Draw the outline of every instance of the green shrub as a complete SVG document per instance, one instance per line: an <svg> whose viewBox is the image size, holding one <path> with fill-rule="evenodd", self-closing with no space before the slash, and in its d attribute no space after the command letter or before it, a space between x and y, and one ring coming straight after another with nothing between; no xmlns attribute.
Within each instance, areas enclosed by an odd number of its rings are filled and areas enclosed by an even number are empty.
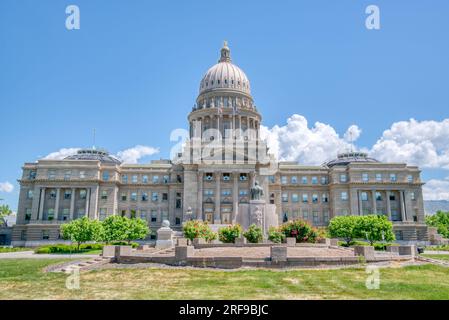
<svg viewBox="0 0 449 320"><path fill-rule="evenodd" d="M135 242L127 243L129 242L123 241L115 241L117 242L112 242L111 245L127 246L131 245L133 249L134 248L137 248L139 245L139 243Z"/></svg>
<svg viewBox="0 0 449 320"><path fill-rule="evenodd" d="M77 244L77 249L79 250L82 243L90 241L100 241L104 238L103 231L104 231L101 222L97 220L92 220L86 217L82 217L84 218L74 220L61 226L61 232L64 239L69 240Z"/></svg>
<svg viewBox="0 0 449 320"><path fill-rule="evenodd" d="M285 238L285 237L284 233L278 230L277 228L272 227L269 229L268 236L268 240L269 240L275 243L282 243Z"/></svg>
<svg viewBox="0 0 449 320"><path fill-rule="evenodd" d="M102 249L104 245L96 243L97 244L83 244L78 247L77 245L58 244L42 246L35 249L35 253L40 254L60 254L81 253L96 250L100 250Z"/></svg>
<svg viewBox="0 0 449 320"><path fill-rule="evenodd" d="M449 245L439 245L437 246L428 246L425 248L426 250L435 251L449 251Z"/></svg>
<svg viewBox="0 0 449 320"><path fill-rule="evenodd" d="M392 241L396 239L393 232L393 225L391 221L384 215L367 215L365 216L356 216L356 235L360 238L364 238L369 241L372 246L376 241Z"/></svg>
<svg viewBox="0 0 449 320"><path fill-rule="evenodd" d="M257 243L262 241L263 239L263 233L262 229L254 224L251 224L247 231L243 233L243 235L247 240L250 243Z"/></svg>
<svg viewBox="0 0 449 320"><path fill-rule="evenodd" d="M431 216L427 216L426 219L426 223L427 225L432 227L436 227L439 234L446 238L449 238L449 212L437 211L437 213Z"/></svg>
<svg viewBox="0 0 449 320"><path fill-rule="evenodd" d="M211 241L216 239L217 235L211 230L209 225L205 222L198 220L193 220L185 222L184 227L183 226L184 237L193 241L193 239L197 238L201 238L206 240L207 241Z"/></svg>
<svg viewBox="0 0 449 320"><path fill-rule="evenodd" d="M238 224L234 224L236 225L230 225L226 227L220 228L218 232L219 240L223 242L224 243L234 243L236 238L240 237L242 233L242 227Z"/></svg>
<svg viewBox="0 0 449 320"><path fill-rule="evenodd" d="M295 237L297 242L307 242L314 243L318 239L318 235L317 230L310 225L310 224L303 220L298 219L296 220L288 221L280 226L279 229L286 237Z"/></svg>
<svg viewBox="0 0 449 320"><path fill-rule="evenodd" d="M344 246L349 247L353 241L353 239L358 237L357 230L357 216L337 216L330 220L328 228L330 236L334 238L344 238L346 245Z"/></svg>

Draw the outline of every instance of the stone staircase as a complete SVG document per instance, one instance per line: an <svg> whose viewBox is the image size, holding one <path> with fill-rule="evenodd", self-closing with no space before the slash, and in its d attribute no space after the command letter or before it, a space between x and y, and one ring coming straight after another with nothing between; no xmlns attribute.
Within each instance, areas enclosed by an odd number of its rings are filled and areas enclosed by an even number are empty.
<svg viewBox="0 0 449 320"><path fill-rule="evenodd" d="M76 268L80 271L84 271L89 270L95 267L106 264L110 262L111 262L111 258L99 257L93 259L81 261L73 262L68 264L64 264L63 266L55 268L50 272L55 272L72 273Z"/></svg>

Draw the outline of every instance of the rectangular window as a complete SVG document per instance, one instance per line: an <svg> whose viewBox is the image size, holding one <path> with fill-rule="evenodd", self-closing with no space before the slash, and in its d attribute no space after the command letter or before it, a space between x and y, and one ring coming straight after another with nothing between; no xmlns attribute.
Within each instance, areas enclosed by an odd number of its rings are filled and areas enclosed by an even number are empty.
<svg viewBox="0 0 449 320"><path fill-rule="evenodd" d="M305 176L304 175L301 179L302 184L307 184L308 182L308 178Z"/></svg>
<svg viewBox="0 0 449 320"><path fill-rule="evenodd" d="M62 211L62 220L65 221L69 219L69 213L70 213L68 208L64 208Z"/></svg>
<svg viewBox="0 0 449 320"><path fill-rule="evenodd" d="M123 192L121 194L121 201L127 201L127 193Z"/></svg>
<svg viewBox="0 0 449 320"><path fill-rule="evenodd" d="M50 180L54 180L56 177L56 171L54 170L48 170L48 179Z"/></svg>
<svg viewBox="0 0 449 320"><path fill-rule="evenodd" d="M308 194L302 194L302 201L303 203L307 203L308 201Z"/></svg>
<svg viewBox="0 0 449 320"><path fill-rule="evenodd" d="M175 208L177 209L181 209L182 207L182 200L181 198L177 198L175 202Z"/></svg>
<svg viewBox="0 0 449 320"><path fill-rule="evenodd" d="M156 175L152 177L152 182L155 184L159 182L159 176Z"/></svg>
<svg viewBox="0 0 449 320"><path fill-rule="evenodd" d="M246 173L241 173L239 178L241 182L242 181L247 181L248 179L248 177Z"/></svg>
<svg viewBox="0 0 449 320"><path fill-rule="evenodd" d="M311 179L312 184L318 184L318 178L315 176L314 175Z"/></svg>
<svg viewBox="0 0 449 320"><path fill-rule="evenodd" d="M131 192L130 200L133 201L137 201L137 192Z"/></svg>
<svg viewBox="0 0 449 320"><path fill-rule="evenodd" d="M64 180L70 180L71 178L71 174L72 174L71 170L67 170L66 172L65 170L64 176Z"/></svg>
<svg viewBox="0 0 449 320"><path fill-rule="evenodd" d="M205 176L205 180L208 181L213 181L213 173L206 173ZM240 180L242 180L241 178Z"/></svg>
<svg viewBox="0 0 449 320"><path fill-rule="evenodd" d="M376 201L382 201L382 196L380 192L375 192Z"/></svg>
<svg viewBox="0 0 449 320"><path fill-rule="evenodd" d="M51 208L49 210L48 208L47 215L47 220L51 221L52 220L54 219L54 210L55 209Z"/></svg>
<svg viewBox="0 0 449 320"><path fill-rule="evenodd" d="M25 220L27 221L31 220L31 208L26 208L25 211Z"/></svg>
<svg viewBox="0 0 449 320"><path fill-rule="evenodd" d="M346 192L341 192L341 200L343 201L347 201L348 199L348 193Z"/></svg>
<svg viewBox="0 0 449 320"><path fill-rule="evenodd" d="M319 216L318 211L313 211L313 223L315 224L319 224Z"/></svg>
<svg viewBox="0 0 449 320"><path fill-rule="evenodd" d="M87 191L86 189L82 189L78 192L80 192L80 198L81 200L85 200L87 196Z"/></svg>
<svg viewBox="0 0 449 320"><path fill-rule="evenodd" d="M328 194L327 193L323 193L322 196L322 202L324 203L328 203Z"/></svg>
<svg viewBox="0 0 449 320"><path fill-rule="evenodd" d="M103 171L102 177L103 181L109 181L109 171Z"/></svg>
<svg viewBox="0 0 449 320"><path fill-rule="evenodd" d="M138 183L138 176L136 175L132 175L132 183L135 183L133 184Z"/></svg>
<svg viewBox="0 0 449 320"><path fill-rule="evenodd" d="M222 175L223 181L230 181L230 174L228 173L223 173Z"/></svg>
<svg viewBox="0 0 449 320"><path fill-rule="evenodd" d="M347 181L347 175L345 174L340 174L340 182L342 183L346 183Z"/></svg>
<svg viewBox="0 0 449 320"><path fill-rule="evenodd" d="M281 184L287 184L288 180L288 177L286 176L281 176Z"/></svg>
<svg viewBox="0 0 449 320"><path fill-rule="evenodd" d="M302 216L304 220L308 220L308 211L307 210L303 210L302 212Z"/></svg>
<svg viewBox="0 0 449 320"><path fill-rule="evenodd" d="M248 194L248 190L240 190L239 192L239 196L244 197L242 196L247 196Z"/></svg>
<svg viewBox="0 0 449 320"><path fill-rule="evenodd" d="M389 200L391 201L395 201L396 199L395 195L394 194L390 194L389 196Z"/></svg>
<svg viewBox="0 0 449 320"><path fill-rule="evenodd" d="M329 211L327 210L326 209L323 213L323 219L324 223L328 223L329 221Z"/></svg>
<svg viewBox="0 0 449 320"><path fill-rule="evenodd" d="M147 212L145 210L141 210L140 213L140 218L144 220L148 219L147 218Z"/></svg>
<svg viewBox="0 0 449 320"><path fill-rule="evenodd" d="M288 202L288 193L282 193L282 202Z"/></svg>
<svg viewBox="0 0 449 320"><path fill-rule="evenodd" d="M164 175L163 178L163 183L166 184L170 182L169 176L168 175Z"/></svg>
<svg viewBox="0 0 449 320"><path fill-rule="evenodd" d="M152 192L152 200L153 202L157 202L158 200L158 193L156 192Z"/></svg>
<svg viewBox="0 0 449 320"><path fill-rule="evenodd" d="M292 198L292 202L296 203L299 202L299 195L297 193L293 193L291 196Z"/></svg>
<svg viewBox="0 0 449 320"><path fill-rule="evenodd" d="M205 189L204 192L204 196L207 197L212 197L214 194L214 190L210 189Z"/></svg>
<svg viewBox="0 0 449 320"><path fill-rule="evenodd" d="M156 210L152 210L151 213L151 222L157 222L157 212Z"/></svg>
<svg viewBox="0 0 449 320"><path fill-rule="evenodd" d="M363 182L367 182L369 181L369 177L368 173L362 173L362 180Z"/></svg>
<svg viewBox="0 0 449 320"><path fill-rule="evenodd" d="M368 201L368 194L367 192L363 192L362 191L361 196L362 201Z"/></svg>
<svg viewBox="0 0 449 320"><path fill-rule="evenodd" d="M141 199L143 201L148 201L149 197L147 192L142 192Z"/></svg>
<svg viewBox="0 0 449 320"><path fill-rule="evenodd" d="M411 200L414 201L416 200L416 196L415 192L411 192L410 195Z"/></svg>
<svg viewBox="0 0 449 320"><path fill-rule="evenodd" d="M318 203L318 197L319 199L318 194L313 194L312 197L312 203Z"/></svg>
<svg viewBox="0 0 449 320"><path fill-rule="evenodd" d="M376 180L377 182L381 182L382 180L382 174L380 173L376 173Z"/></svg>
<svg viewBox="0 0 449 320"><path fill-rule="evenodd" d="M271 184L275 183L275 176L274 175L270 175L269 178L269 183L273 183Z"/></svg>
<svg viewBox="0 0 449 320"><path fill-rule="evenodd" d="M392 173L390 175L390 181L392 182L396 182L397 181L397 177L396 174Z"/></svg>
<svg viewBox="0 0 449 320"><path fill-rule="evenodd" d="M79 174L79 178L81 179L85 179L86 177L86 171L80 171Z"/></svg>
<svg viewBox="0 0 449 320"><path fill-rule="evenodd" d="M414 180L412 175L408 175L407 178L408 183L413 183L413 179Z"/></svg>
<svg viewBox="0 0 449 320"><path fill-rule="evenodd" d="M34 192L32 191L34 190L28 190L27 193L27 199L33 199Z"/></svg>
<svg viewBox="0 0 449 320"><path fill-rule="evenodd" d="M102 220L106 219L106 217L108 213L108 209L106 208L100 208L100 221L104 221Z"/></svg>
<svg viewBox="0 0 449 320"><path fill-rule="evenodd" d="M297 184L298 181L297 176L292 176L291 179L291 183L293 184Z"/></svg>
<svg viewBox="0 0 449 320"><path fill-rule="evenodd" d="M42 230L42 239L45 240L49 240L49 231L47 230Z"/></svg>
<svg viewBox="0 0 449 320"><path fill-rule="evenodd" d="M72 191L70 190L65 190L64 193L64 199L67 200L71 199L72 193Z"/></svg>
<svg viewBox="0 0 449 320"><path fill-rule="evenodd" d="M49 197L50 195L50 199L56 199L56 191L55 189L51 189L50 192Z"/></svg>
<svg viewBox="0 0 449 320"><path fill-rule="evenodd" d="M147 184L149 180L148 175L143 175L142 178L142 183Z"/></svg>
<svg viewBox="0 0 449 320"><path fill-rule="evenodd" d="M168 201L168 193L162 193L162 201Z"/></svg>
<svg viewBox="0 0 449 320"><path fill-rule="evenodd" d="M123 176L122 174L122 183L127 184L128 182L128 175L124 174Z"/></svg>
<svg viewBox="0 0 449 320"><path fill-rule="evenodd" d="M176 179L178 183L182 183L182 179L181 175L176 175Z"/></svg>
<svg viewBox="0 0 449 320"><path fill-rule="evenodd" d="M28 175L29 180L35 180L36 178L36 172L37 171L33 170L29 172L29 177Z"/></svg>
<svg viewBox="0 0 449 320"><path fill-rule="evenodd" d="M321 178L321 184L323 185L327 184L328 180L327 177L323 176Z"/></svg>
<svg viewBox="0 0 449 320"><path fill-rule="evenodd" d="M232 193L233 192L229 189L225 189L223 190L222 191L222 196L230 196Z"/></svg>
<svg viewBox="0 0 449 320"><path fill-rule="evenodd" d="M162 211L162 222L164 220L168 220L168 212L166 211Z"/></svg>
<svg viewBox="0 0 449 320"><path fill-rule="evenodd" d="M103 200L107 200L108 198L108 193L105 189L103 192L102 190L101 199Z"/></svg>

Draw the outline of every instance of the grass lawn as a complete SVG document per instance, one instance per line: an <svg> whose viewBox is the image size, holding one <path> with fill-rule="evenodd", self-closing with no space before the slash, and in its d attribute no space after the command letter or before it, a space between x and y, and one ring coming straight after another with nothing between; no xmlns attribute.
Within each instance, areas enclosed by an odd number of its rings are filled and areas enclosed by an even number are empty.
<svg viewBox="0 0 449 320"><path fill-rule="evenodd" d="M12 247L14 248L8 247L0 247L0 253L16 252L21 251L31 251L34 250L30 248L18 247Z"/></svg>
<svg viewBox="0 0 449 320"><path fill-rule="evenodd" d="M432 265L413 266L402 268L380 269L380 290L368 290L365 286L367 275L364 268L357 268L334 270L291 270L287 271L257 270L222 271L218 270L149 268L96 270L81 274L80 290L70 290L65 287L67 275L59 273L45 273L41 270L46 266L64 260L24 259L0 259L0 299L402 299L449 299L449 269Z"/></svg>
<svg viewBox="0 0 449 320"><path fill-rule="evenodd" d="M421 254L421 256L430 258L435 259L447 261L449 261L449 254L445 255L447 254Z"/></svg>

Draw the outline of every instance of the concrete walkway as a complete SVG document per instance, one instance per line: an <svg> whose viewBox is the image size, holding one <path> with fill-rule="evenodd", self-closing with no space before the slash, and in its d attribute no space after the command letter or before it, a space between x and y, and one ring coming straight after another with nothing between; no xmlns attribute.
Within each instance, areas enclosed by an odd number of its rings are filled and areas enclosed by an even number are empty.
<svg viewBox="0 0 449 320"><path fill-rule="evenodd" d="M433 254L437 255L440 254L445 255L449 255L449 251L438 251L426 250L425 249L424 254Z"/></svg>
<svg viewBox="0 0 449 320"><path fill-rule="evenodd" d="M17 251L19 252L0 253L0 259L66 259L64 258L71 259L76 259L74 258L83 259L96 258L100 256L99 254L35 254L34 251Z"/></svg>

